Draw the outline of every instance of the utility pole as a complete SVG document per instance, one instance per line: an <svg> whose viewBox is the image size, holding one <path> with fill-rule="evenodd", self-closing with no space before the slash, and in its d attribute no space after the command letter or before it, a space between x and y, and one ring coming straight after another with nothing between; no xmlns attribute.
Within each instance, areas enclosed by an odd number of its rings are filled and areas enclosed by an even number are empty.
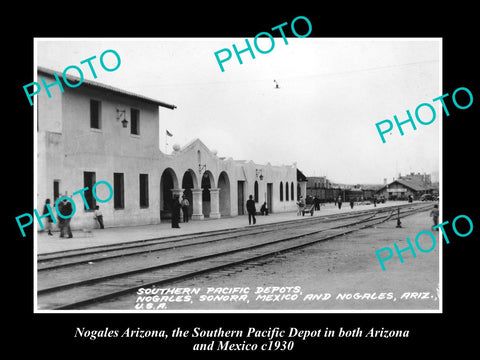
<svg viewBox="0 0 480 360"><path fill-rule="evenodd" d="M396 227L399 228L403 227L401 226L400 215L400 208L398 208L397 211L397 223Z"/></svg>

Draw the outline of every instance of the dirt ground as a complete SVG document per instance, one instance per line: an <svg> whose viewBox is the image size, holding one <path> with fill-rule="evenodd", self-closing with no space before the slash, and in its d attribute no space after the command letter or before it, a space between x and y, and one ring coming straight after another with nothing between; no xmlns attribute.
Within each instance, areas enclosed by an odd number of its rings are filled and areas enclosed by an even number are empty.
<svg viewBox="0 0 480 360"><path fill-rule="evenodd" d="M402 228L397 228L396 220L387 222L375 228L370 228L275 257L177 283L173 286L155 289L157 297L145 297L145 292L122 297L113 302L100 306L113 310L186 310L233 311L237 310L258 311L346 311L379 311L436 312L441 308L439 268L440 248L438 231L431 230L432 222L428 211L402 219ZM422 230L431 231L437 240L434 249L428 252L421 252L415 247L416 259L410 251L401 252L405 263L400 262L394 248L395 242L400 251L408 246L406 236L415 244L415 236ZM375 252L389 246L395 255L384 263L387 270L383 271ZM432 247L433 241L426 233L419 237L419 245L426 250ZM386 257L388 252L382 252L381 256Z"/></svg>

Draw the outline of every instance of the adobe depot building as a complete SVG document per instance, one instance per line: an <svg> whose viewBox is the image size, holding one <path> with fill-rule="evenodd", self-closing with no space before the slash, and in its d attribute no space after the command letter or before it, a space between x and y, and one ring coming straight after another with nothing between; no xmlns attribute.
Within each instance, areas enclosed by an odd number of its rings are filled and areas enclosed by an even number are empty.
<svg viewBox="0 0 480 360"><path fill-rule="evenodd" d="M52 206L57 198L66 195L75 201L76 211L71 220L72 229L96 228L93 212L96 205L100 206L107 227L155 224L171 218L171 207L173 195L186 196L190 203L191 219L198 220L246 214L245 202L253 194L258 210L265 201L270 212L295 211L298 194L305 196L306 189L305 182L297 180L297 165L285 166L260 165L252 162L221 158L198 139L193 140L182 147L176 145L172 154L166 154L160 151L159 126L160 114L166 111L174 111L176 106L85 79L81 85L75 88L64 87L63 93L57 85L50 88L51 98L43 91L37 95L37 208L42 209L46 199L50 199ZM90 189L99 181L107 181L113 189L113 196L108 202L99 203ZM47 84L55 82L54 71L38 67L38 78L44 78ZM110 193L106 185L96 187L97 199L107 199ZM81 194L71 195L87 187L83 193L89 209L84 205ZM69 82L74 84L75 78L70 77Z"/></svg>

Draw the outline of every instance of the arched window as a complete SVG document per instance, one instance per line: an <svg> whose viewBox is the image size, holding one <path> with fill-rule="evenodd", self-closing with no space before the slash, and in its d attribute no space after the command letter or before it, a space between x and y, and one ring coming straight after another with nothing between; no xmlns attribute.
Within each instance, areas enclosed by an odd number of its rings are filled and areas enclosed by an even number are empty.
<svg viewBox="0 0 480 360"><path fill-rule="evenodd" d="M293 202L294 198L294 184L292 181L291 186L291 199Z"/></svg>
<svg viewBox="0 0 480 360"><path fill-rule="evenodd" d="M280 182L279 191L280 189L280 201L283 201L283 182Z"/></svg>
<svg viewBox="0 0 480 360"><path fill-rule="evenodd" d="M285 187L285 200L288 201L289 201L289 191L288 182L286 182Z"/></svg>
<svg viewBox="0 0 480 360"><path fill-rule="evenodd" d="M258 184L257 180L256 182L255 180L254 187L254 201L258 203L259 199L258 192L259 194Z"/></svg>

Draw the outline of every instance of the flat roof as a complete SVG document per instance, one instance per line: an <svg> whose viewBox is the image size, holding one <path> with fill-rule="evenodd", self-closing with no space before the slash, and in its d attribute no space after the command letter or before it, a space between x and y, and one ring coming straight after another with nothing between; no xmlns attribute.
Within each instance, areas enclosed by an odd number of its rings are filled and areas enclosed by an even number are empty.
<svg viewBox="0 0 480 360"><path fill-rule="evenodd" d="M108 91L124 96L145 102L174 110L177 106L170 104L137 94L120 89L115 87L84 79L82 83L82 86L90 87ZM56 71L43 67L37 66L37 72L48 75L54 77L54 73L61 74L61 72ZM79 82L80 78L73 76L67 74L66 77L69 82L73 84Z"/></svg>

